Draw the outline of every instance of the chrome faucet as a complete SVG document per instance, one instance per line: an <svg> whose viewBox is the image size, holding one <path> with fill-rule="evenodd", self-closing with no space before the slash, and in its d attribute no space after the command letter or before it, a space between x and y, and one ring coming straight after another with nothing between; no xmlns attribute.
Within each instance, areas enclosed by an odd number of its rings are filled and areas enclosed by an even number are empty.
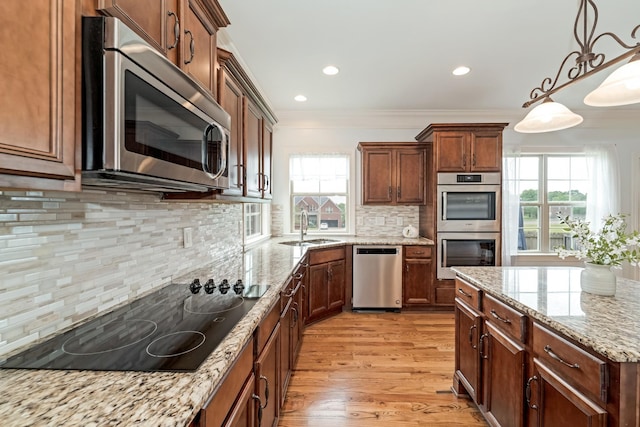
<svg viewBox="0 0 640 427"><path fill-rule="evenodd" d="M306 210L305 209L301 209L300 216L300 242L304 241L304 236L307 232L308 228L308 214Z"/></svg>

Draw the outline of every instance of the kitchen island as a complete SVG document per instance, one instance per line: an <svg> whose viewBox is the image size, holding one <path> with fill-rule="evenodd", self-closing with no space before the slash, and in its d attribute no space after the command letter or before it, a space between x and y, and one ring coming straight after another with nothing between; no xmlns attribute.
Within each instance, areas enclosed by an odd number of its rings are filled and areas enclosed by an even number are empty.
<svg viewBox="0 0 640 427"><path fill-rule="evenodd" d="M325 248L356 244L433 245L432 241L427 239L340 237L338 241L312 246L291 246L280 244L285 238L273 239L231 259L193 271L188 276L174 279L175 286L184 286L195 278L206 279L210 277L234 279L241 276L246 284L269 285L269 289L234 328L195 372L155 372L0 369L0 423L3 427L20 426L100 426L108 425L185 426L191 423L224 378L257 327L280 297L280 292L300 260L310 248Z"/></svg>
<svg viewBox="0 0 640 427"><path fill-rule="evenodd" d="M616 296L604 297L582 292L580 288L580 267L456 267L456 369L453 388L456 393L471 395L491 425L561 425L636 426L640 424L638 410L640 363L640 282L618 277Z"/></svg>

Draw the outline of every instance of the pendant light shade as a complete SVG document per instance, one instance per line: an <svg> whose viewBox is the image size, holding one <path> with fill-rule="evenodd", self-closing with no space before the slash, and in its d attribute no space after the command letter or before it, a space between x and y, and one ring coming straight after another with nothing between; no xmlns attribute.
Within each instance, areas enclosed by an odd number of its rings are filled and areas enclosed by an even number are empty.
<svg viewBox="0 0 640 427"><path fill-rule="evenodd" d="M554 131L572 127L582 123L583 119L580 115L574 113L562 104L552 101L551 98L546 98L543 103L537 106L526 115L524 119L514 126L514 130L523 133L538 133Z"/></svg>
<svg viewBox="0 0 640 427"><path fill-rule="evenodd" d="M591 106L615 106L626 105L640 102L640 54L635 54L630 62L614 71L600 86L585 97L584 103Z"/></svg>

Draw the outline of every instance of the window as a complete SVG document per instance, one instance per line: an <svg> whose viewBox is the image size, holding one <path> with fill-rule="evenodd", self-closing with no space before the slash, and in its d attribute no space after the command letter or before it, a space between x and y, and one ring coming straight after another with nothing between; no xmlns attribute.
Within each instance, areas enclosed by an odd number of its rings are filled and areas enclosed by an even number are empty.
<svg viewBox="0 0 640 427"><path fill-rule="evenodd" d="M518 188L519 196L518 253L536 252L549 253L559 246L572 247L571 236L563 230L564 226L560 222L557 214L585 219L587 203L587 193L590 187L587 170L587 158L582 154L544 154L526 155L522 154L519 159L519 176L516 183L505 183L512 188Z"/></svg>
<svg viewBox="0 0 640 427"><path fill-rule="evenodd" d="M310 154L306 155L291 155L290 160L290 201L291 223L290 232L300 231L300 216L302 209L308 213L308 231L337 232L343 232L348 231L347 220L348 193L349 183L349 156L345 154Z"/></svg>
<svg viewBox="0 0 640 427"><path fill-rule="evenodd" d="M254 243L270 236L270 228L269 224L270 218L270 209L268 204L258 203L247 203L243 205L244 229L244 241L245 245Z"/></svg>

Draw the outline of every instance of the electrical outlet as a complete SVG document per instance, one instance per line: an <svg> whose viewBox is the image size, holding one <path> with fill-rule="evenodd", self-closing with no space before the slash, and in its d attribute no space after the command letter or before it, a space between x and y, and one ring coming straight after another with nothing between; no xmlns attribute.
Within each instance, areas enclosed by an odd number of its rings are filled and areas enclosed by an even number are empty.
<svg viewBox="0 0 640 427"><path fill-rule="evenodd" d="M192 229L191 227L187 227L183 229L183 247L186 248L190 248L193 244L193 234Z"/></svg>
<svg viewBox="0 0 640 427"><path fill-rule="evenodd" d="M357 218L357 225L362 226L364 222L363 219L363 217L359 216Z"/></svg>
<svg viewBox="0 0 640 427"><path fill-rule="evenodd" d="M381 225L385 225L385 218L382 216L378 217L376 217L376 225L383 226Z"/></svg>
<svg viewBox="0 0 640 427"><path fill-rule="evenodd" d="M395 223L399 226L402 226L403 224L403 217L399 216L396 219L397 222Z"/></svg>

